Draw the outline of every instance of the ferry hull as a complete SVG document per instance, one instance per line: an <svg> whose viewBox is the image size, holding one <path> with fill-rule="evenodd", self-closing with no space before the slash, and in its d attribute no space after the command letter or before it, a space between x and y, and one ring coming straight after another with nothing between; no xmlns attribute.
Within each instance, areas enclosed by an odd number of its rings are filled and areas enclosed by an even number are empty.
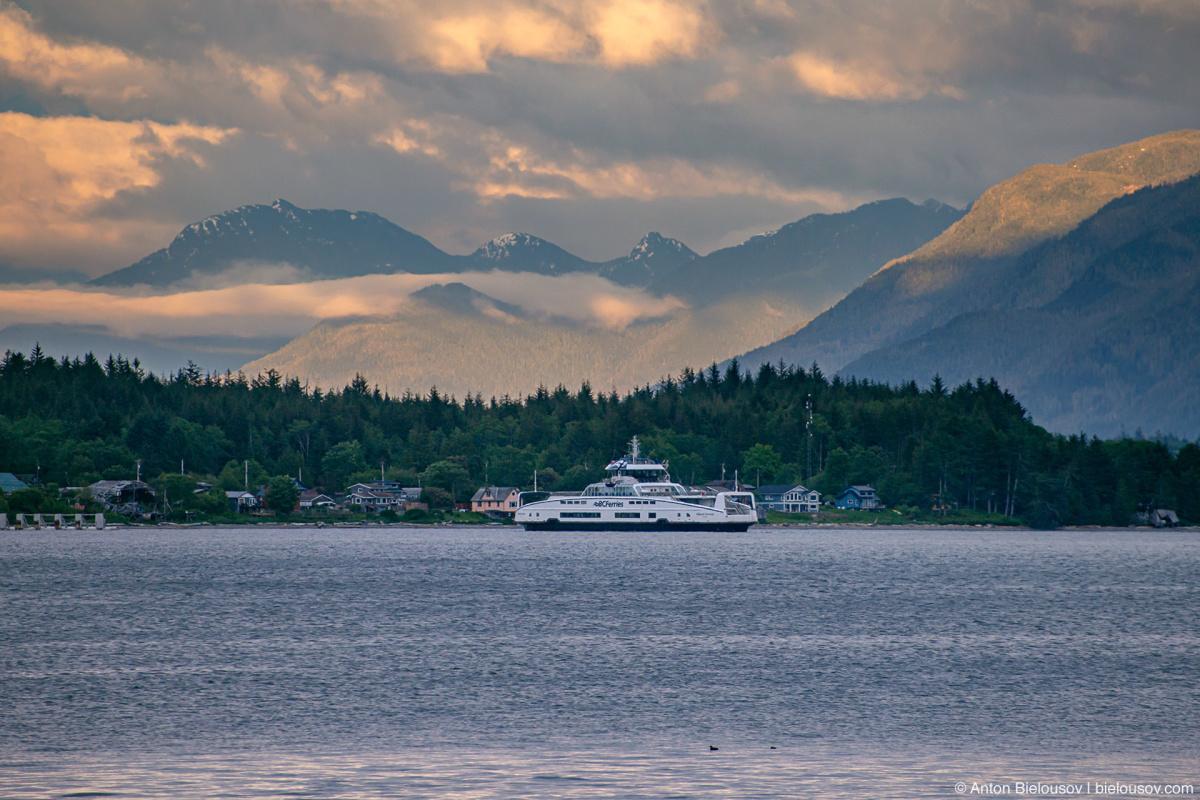
<svg viewBox="0 0 1200 800"><path fill-rule="evenodd" d="M550 519L542 522L521 521L526 531L652 531L656 532L679 531L746 532L754 522L673 522L665 520L654 522L646 521L634 522L567 520Z"/></svg>

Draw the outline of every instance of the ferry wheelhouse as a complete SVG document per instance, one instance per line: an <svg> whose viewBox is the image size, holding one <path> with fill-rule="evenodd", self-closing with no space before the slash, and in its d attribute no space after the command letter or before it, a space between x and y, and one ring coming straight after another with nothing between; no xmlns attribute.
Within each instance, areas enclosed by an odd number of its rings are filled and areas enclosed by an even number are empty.
<svg viewBox="0 0 1200 800"><path fill-rule="evenodd" d="M639 440L635 437L630 441L630 453L606 466L606 479L590 485L580 494L554 494L542 500L544 493L523 493L514 519L528 530L669 530L692 531L744 531L757 521L754 497L749 491L712 492L687 488L671 480L666 464L640 456Z"/></svg>

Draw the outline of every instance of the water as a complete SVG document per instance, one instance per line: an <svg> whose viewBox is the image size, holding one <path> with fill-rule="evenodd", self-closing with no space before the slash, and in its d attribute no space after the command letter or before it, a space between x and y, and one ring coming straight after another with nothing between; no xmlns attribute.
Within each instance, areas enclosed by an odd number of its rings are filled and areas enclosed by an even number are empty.
<svg viewBox="0 0 1200 800"><path fill-rule="evenodd" d="M500 798L951 797L957 782L1115 781L1200 784L1200 535L1193 532L1058 532L755 529L745 534L534 534L511 529L303 529L299 528L0 532L0 797L423 797Z"/></svg>

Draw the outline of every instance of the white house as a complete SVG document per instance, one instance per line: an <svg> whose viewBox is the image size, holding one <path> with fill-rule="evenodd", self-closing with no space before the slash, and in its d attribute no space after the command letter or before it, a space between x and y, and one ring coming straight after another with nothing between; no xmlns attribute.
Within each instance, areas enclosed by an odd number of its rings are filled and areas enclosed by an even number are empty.
<svg viewBox="0 0 1200 800"><path fill-rule="evenodd" d="M769 510L796 513L817 513L820 509L820 493L814 490L810 490L801 485L766 485L758 487L755 492L759 499L759 506Z"/></svg>
<svg viewBox="0 0 1200 800"><path fill-rule="evenodd" d="M821 494L817 491L808 489L801 485L793 488L783 494L782 501L784 511L803 513L818 513L820 509Z"/></svg>

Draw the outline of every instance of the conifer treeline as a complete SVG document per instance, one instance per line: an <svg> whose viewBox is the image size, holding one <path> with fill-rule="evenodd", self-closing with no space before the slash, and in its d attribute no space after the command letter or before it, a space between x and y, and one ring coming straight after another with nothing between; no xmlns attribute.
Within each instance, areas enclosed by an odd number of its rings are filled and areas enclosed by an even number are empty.
<svg viewBox="0 0 1200 800"><path fill-rule="evenodd" d="M887 505L930 508L937 504L1008 513L1041 527L1069 524L1127 524L1141 503L1177 509L1183 518L1200 522L1200 448L1190 443L1173 456L1162 443L1128 439L1108 441L1050 434L1030 421L1017 400L994 381L977 380L949 390L936 378L930 388L828 379L817 369L764 365L753 376L729 369L683 370L679 378L627 394L540 388L526 398L443 397L434 389L426 396L387 397L361 377L339 391L312 389L272 371L255 377L204 374L193 364L164 379L121 357L48 358L37 347L27 356L9 351L0 365L0 471L37 474L44 483L81 486L101 478L132 478L139 459L143 478L164 473L241 477L246 459L258 477L302 474L305 483L336 491L350 481L387 473L390 478L441 486L462 499L482 484L531 485L535 468L544 487L576 490L596 478L607 461L624 453L631 435L639 435L645 454L667 461L676 480L697 484L739 471L747 483L804 483L831 494L852 483L871 483ZM810 394L813 410L810 451L805 406Z"/></svg>

